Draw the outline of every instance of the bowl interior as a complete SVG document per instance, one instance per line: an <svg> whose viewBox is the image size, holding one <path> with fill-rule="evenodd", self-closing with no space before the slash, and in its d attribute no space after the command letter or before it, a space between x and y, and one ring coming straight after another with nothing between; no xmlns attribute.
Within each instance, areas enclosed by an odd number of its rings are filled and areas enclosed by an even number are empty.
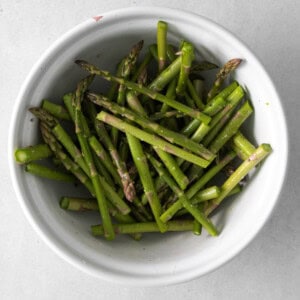
<svg viewBox="0 0 300 300"><path fill-rule="evenodd" d="M180 282L206 273L227 261L240 251L255 235L262 226L270 214L278 197L285 173L287 150L287 143L285 122L278 96L268 76L261 65L249 50L234 37L220 27L201 17L168 9L151 8L151 12L143 7L106 13L98 22L90 20L74 29L52 46L37 64L29 76L20 93L13 120L10 145L10 161L14 184L21 203L27 215L34 226L42 235L52 248L69 261L93 274L122 283L150 285ZM23 168L16 165L11 157L14 148L37 143L39 138L37 122L27 110L30 107L39 105L44 97L59 102L63 94L75 90L76 82L86 74L72 62L76 59L85 59L105 69L114 70L116 64L128 51L132 45L141 39L145 40L145 48L155 41L156 23L161 18L169 23L169 39L177 44L182 38L192 41L195 45L199 56L221 64L231 58L240 57L244 62L234 76L247 90L255 111L246 129L257 144L268 143L272 144L273 152L254 175L251 182L235 200L226 201L224 208L214 215L213 220L221 230L221 234L216 238L210 237L204 232L201 237L195 236L191 233L155 234L146 234L139 243L125 236L120 237L111 242L95 238L90 234L89 225L99 223L98 215L89 213L81 214L67 212L59 208L58 202L62 195L77 195L83 191L71 185L55 183L25 174ZM103 90L107 84L102 80L98 79L93 85L93 90Z"/></svg>

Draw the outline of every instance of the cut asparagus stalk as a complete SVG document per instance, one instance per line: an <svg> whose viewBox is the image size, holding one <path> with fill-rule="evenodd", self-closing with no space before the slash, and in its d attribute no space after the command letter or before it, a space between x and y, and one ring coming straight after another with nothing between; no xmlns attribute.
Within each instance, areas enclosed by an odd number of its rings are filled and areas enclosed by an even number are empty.
<svg viewBox="0 0 300 300"><path fill-rule="evenodd" d="M75 181L75 177L73 175L50 168L43 165L31 162L31 163L26 164L25 169L25 171L34 175L45 178L58 181L73 182Z"/></svg>
<svg viewBox="0 0 300 300"><path fill-rule="evenodd" d="M64 120L71 120L71 118L68 112L62 105L56 104L46 99L45 98L42 102L42 108L44 109L59 119Z"/></svg>
<svg viewBox="0 0 300 300"><path fill-rule="evenodd" d="M146 223L121 224L114 224L114 230L116 234L121 234L140 233L159 232L160 230L156 222L148 222ZM193 229L193 220L173 220L175 221L171 221L166 224L166 231L173 231L177 232L184 231L192 231ZM96 236L103 236L104 231L102 225L93 225L91 228L92 234Z"/></svg>
<svg viewBox="0 0 300 300"><path fill-rule="evenodd" d="M53 154L51 150L48 146L47 144L40 144L31 146L27 147L21 148L16 149L14 154L16 162L21 164L28 163L34 161L43 159L52 156Z"/></svg>

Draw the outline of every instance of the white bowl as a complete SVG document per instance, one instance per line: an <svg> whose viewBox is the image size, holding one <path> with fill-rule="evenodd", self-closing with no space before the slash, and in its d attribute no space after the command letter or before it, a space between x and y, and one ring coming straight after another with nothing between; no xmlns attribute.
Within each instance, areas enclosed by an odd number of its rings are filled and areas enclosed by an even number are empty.
<svg viewBox="0 0 300 300"><path fill-rule="evenodd" d="M248 48L230 33L218 25L200 16L185 12L159 7L140 7L113 11L91 19L78 26L66 34L50 47L33 68L25 82L17 99L11 125L9 144L9 161L14 187L21 205L32 225L52 249L61 256L84 271L104 279L123 284L148 286L172 284L189 280L213 270L227 262L241 251L255 236L265 223L276 203L284 180L287 161L287 129L279 97L273 84L262 65ZM100 66L104 69L112 69L114 65L137 40L144 39L147 44L155 42L156 24L159 18L169 23L169 39L176 42L183 38L193 42L202 56L207 59L222 63L235 56L245 60L234 76L248 91L255 110L248 127L257 143L271 143L273 151L245 189L234 201L228 201L223 210L214 216L213 220L222 231L219 237L211 237L204 233L201 237L195 236L191 233L157 234L147 234L139 243L127 237L119 237L114 241L107 241L93 237L88 227L98 221L96 216L80 215L62 210L58 204L60 196L74 190L65 186L25 174L23 168L14 162L13 155L14 148L34 144L38 141L37 121L31 122L32 115L27 111L28 107L39 105L42 98L49 98L58 101L64 93L74 90L76 82L85 75L73 62L75 58L85 59Z"/></svg>

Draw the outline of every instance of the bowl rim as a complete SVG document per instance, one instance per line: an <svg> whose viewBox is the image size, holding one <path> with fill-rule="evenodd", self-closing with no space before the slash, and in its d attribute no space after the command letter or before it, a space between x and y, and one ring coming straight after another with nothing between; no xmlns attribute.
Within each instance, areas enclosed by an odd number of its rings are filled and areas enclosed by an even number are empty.
<svg viewBox="0 0 300 300"><path fill-rule="evenodd" d="M285 113L280 98L279 94L273 82L261 62L245 44L237 37L227 29L206 17L188 11L158 6L140 6L112 10L95 16L77 25L59 38L45 51L34 65L23 83L17 97L13 110L12 117L10 122L8 142L8 158L10 173L14 189L19 203L27 219L31 225L38 234L53 251L77 268L99 278L124 285L139 286L154 286L175 284L190 280L213 271L225 264L242 251L257 235L269 219L277 203L281 193L283 184L286 177L288 158L288 134ZM71 37L81 31L84 31L106 16L120 15L125 16L139 16L142 15L156 17L161 20L166 16L175 15L181 19L191 19L196 22L206 23L213 31L221 32L228 39L234 42L239 49L257 63L274 92L274 94L277 98L281 114L281 121L283 137L282 159L285 159L282 163L283 172L278 193L271 206L266 218L262 220L256 230L241 243L232 252L228 253L205 270L200 271L195 270L175 275L170 278L165 278L161 283L161 276L158 281L151 277L140 278L134 277L128 277L122 274L110 273L106 270L100 270L86 264L75 254L58 243L54 236L47 235L44 228L35 219L34 213L29 208L21 191L16 174L16 164L13 157L14 149L14 137L16 129L16 120L20 111L20 105L28 87L35 75L47 59L49 57Z"/></svg>

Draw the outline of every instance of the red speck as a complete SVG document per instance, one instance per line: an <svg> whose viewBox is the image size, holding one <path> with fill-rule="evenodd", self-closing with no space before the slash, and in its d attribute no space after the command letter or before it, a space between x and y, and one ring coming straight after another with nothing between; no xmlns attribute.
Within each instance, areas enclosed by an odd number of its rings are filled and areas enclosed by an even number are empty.
<svg viewBox="0 0 300 300"><path fill-rule="evenodd" d="M102 16L94 16L93 19L97 22L104 17Z"/></svg>

